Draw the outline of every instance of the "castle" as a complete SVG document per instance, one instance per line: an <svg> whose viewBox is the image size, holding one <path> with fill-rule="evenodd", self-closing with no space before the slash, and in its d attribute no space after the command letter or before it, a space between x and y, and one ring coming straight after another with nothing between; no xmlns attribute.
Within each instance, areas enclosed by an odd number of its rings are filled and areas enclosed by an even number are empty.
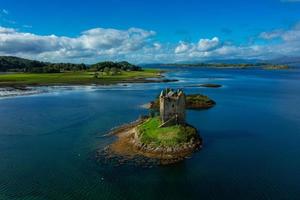
<svg viewBox="0 0 300 200"><path fill-rule="evenodd" d="M171 89L166 89L161 92L161 93L159 97L160 107L160 115L162 123L162 127L163 126L178 124L184 124L185 122L185 95L182 90L179 90L175 91Z"/></svg>

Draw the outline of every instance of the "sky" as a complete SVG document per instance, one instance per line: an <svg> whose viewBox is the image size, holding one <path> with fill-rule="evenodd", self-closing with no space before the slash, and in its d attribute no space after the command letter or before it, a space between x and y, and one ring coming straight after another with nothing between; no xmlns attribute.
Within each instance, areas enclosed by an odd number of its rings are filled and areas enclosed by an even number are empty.
<svg viewBox="0 0 300 200"><path fill-rule="evenodd" d="M187 62L221 59L271 59L283 57L292 57L300 55L300 0L253 0L249 1L235 0L128 0L87 0L83 1L75 0L53 0L49 1L33 0L0 0L0 55L9 55L46 61L61 62L92 63L107 60L118 61L125 60L135 63Z"/></svg>

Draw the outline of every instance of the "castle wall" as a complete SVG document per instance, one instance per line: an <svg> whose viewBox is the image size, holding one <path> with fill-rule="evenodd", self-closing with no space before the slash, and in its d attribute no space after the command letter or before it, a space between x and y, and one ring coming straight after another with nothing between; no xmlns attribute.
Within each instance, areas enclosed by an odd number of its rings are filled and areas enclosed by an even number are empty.
<svg viewBox="0 0 300 200"><path fill-rule="evenodd" d="M160 99L160 115L163 123L173 118L177 115L177 121L179 123L184 123L185 121L185 96L186 95L182 94L181 95L173 97L167 97L161 96ZM174 120L175 121L176 123L176 120Z"/></svg>

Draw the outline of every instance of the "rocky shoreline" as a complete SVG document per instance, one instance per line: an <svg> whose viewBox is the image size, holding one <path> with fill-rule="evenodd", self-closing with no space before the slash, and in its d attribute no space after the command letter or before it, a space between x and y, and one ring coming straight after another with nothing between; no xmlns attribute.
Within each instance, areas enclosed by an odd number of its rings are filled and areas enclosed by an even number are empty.
<svg viewBox="0 0 300 200"><path fill-rule="evenodd" d="M163 78L161 79L140 79L130 80L126 81L126 80L113 83L93 84L59 84L61 83L53 84L4 84L4 83L0 81L0 98L9 97L22 96L33 95L42 93L46 93L48 91L47 88L58 87L65 87L92 86L106 86L113 85L122 84L122 86L127 86L127 84L142 83L160 83L175 82L179 80L173 79L167 79Z"/></svg>
<svg viewBox="0 0 300 200"><path fill-rule="evenodd" d="M46 92L46 91L39 89L38 89L31 87L0 87L0 98L11 97L18 96L33 95L42 93Z"/></svg>
<svg viewBox="0 0 300 200"><path fill-rule="evenodd" d="M154 79L148 78L139 78L127 80L114 81L99 83L30 83L32 84L26 83L27 84L21 83L14 83L2 82L0 79L0 88L25 88L32 87L32 88L36 87L57 86L76 86L83 85L81 86L96 85L113 85L117 84L136 83L161 83L176 82L179 80L175 79L168 79L163 77L165 76L160 76L162 77Z"/></svg>
<svg viewBox="0 0 300 200"><path fill-rule="evenodd" d="M155 162L155 165L165 165L175 163L183 160L190 157L195 151L199 150L202 146L202 140L198 134L198 132L188 143L179 144L171 147L157 146L153 146L148 144L142 143L138 135L137 126L144 122L148 118L142 118L130 124L122 126L111 131L109 135L113 135L117 136L117 140L105 148L97 151L96 157L98 161L103 161L108 162L113 161L119 164L132 163L144 165L144 164L151 163L151 167Z"/></svg>

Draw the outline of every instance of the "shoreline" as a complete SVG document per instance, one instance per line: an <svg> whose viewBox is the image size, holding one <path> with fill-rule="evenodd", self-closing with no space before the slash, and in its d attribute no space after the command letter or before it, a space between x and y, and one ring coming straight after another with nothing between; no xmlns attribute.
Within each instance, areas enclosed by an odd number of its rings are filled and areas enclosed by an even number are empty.
<svg viewBox="0 0 300 200"><path fill-rule="evenodd" d="M30 87L26 87L22 89L11 87L0 87L0 99L3 98L15 97L22 96L28 96L40 94L45 93L49 92L48 91L41 89L34 88Z"/></svg>
<svg viewBox="0 0 300 200"><path fill-rule="evenodd" d="M191 141L177 145L172 147L156 146L152 146L141 142L138 135L137 127L149 118L144 117L132 122L113 129L110 133L104 136L117 136L116 140L109 145L103 149L99 149L96 153L96 157L99 162L104 161L109 162L113 160L117 161L119 164L123 164L132 162L139 165L141 164L143 165L149 163L157 165L164 165L176 163L188 158L195 152L202 148L202 140L197 131L196 136ZM142 163L138 162L143 159Z"/></svg>
<svg viewBox="0 0 300 200"><path fill-rule="evenodd" d="M66 83L25 83L27 84L19 83L10 83L0 82L0 88L17 88L36 87L45 87L50 86L48 87L55 86L93 86L91 85L97 86L114 85L118 84L135 83L159 83L172 82L176 82L179 80L175 79L165 79L163 76L156 79L145 79L143 78L139 79L127 80L113 81L109 81L101 83L97 82L81 83L82 82ZM0 77L1 79L1 75Z"/></svg>
<svg viewBox="0 0 300 200"><path fill-rule="evenodd" d="M53 87L69 87L90 86L105 86L123 84L147 83L163 83L172 82L176 82L179 80L173 79L164 79L162 75L162 78L155 79L151 80L144 79L128 80L118 81L103 83L65 83L33 84L14 84L8 83L10 84L4 84L0 82L0 98L12 97L19 96L23 96L39 94L48 92L46 91L48 90L39 90L40 87L50 88Z"/></svg>
<svg viewBox="0 0 300 200"><path fill-rule="evenodd" d="M95 77L95 73L87 71L66 72L60 73L10 73L0 74L0 88L9 87L23 87L50 86L62 86L85 85L110 85L122 83L155 83L166 82L179 81L174 79L167 79L163 74L168 71L157 69L144 69L140 71L125 71L120 74L103 76L99 77Z"/></svg>

